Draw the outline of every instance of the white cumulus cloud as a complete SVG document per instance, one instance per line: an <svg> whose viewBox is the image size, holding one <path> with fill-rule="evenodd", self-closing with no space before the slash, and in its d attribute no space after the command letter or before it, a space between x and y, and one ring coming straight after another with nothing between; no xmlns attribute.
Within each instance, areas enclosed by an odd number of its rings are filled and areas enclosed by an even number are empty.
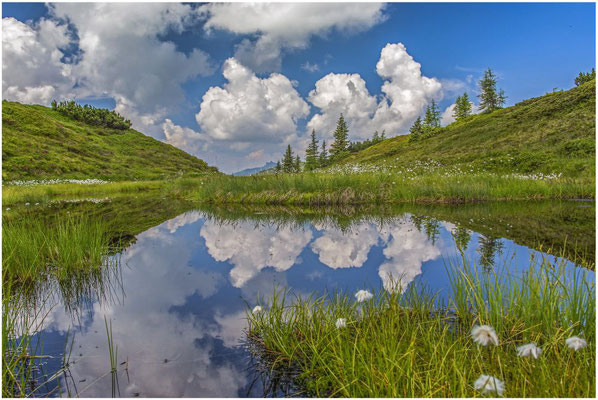
<svg viewBox="0 0 598 400"><path fill-rule="evenodd" d="M324 234L313 242L311 246L314 253L318 254L320 262L333 269L355 267L361 267L367 259L370 249L379 242L379 237L377 227L371 223L364 223L352 228L350 232L344 232L337 228L333 228L325 230Z"/></svg>
<svg viewBox="0 0 598 400"><path fill-rule="evenodd" d="M442 84L438 79L424 76L421 72L421 65L414 60L401 42L396 44L387 44L382 50L376 68L377 74L385 80L381 88L383 94L379 99L369 93L362 78L357 74L328 74L316 83L316 88L310 92L308 100L320 109L320 113L314 115L308 124L308 130L314 129L323 137L331 137L340 113L344 114L350 129L349 136L355 139L369 138L375 130L386 130L387 136L405 133L412 122L422 111L430 100L442 96Z"/></svg>
<svg viewBox="0 0 598 400"><path fill-rule="evenodd" d="M235 224L224 224L220 225L208 220L202 227L200 234L205 240L206 246L210 255L217 261L229 261L234 267L229 273L231 284L236 287L241 288L249 281L258 275L263 268L273 267L278 271L285 271L294 265L300 253L311 240L313 233L309 230L298 230L287 227L263 226L256 228L255 223L248 221Z"/></svg>
<svg viewBox="0 0 598 400"><path fill-rule="evenodd" d="M385 6L381 3L211 3L200 7L200 11L206 19L204 28L208 31L219 29L243 35L258 34L256 40L245 39L237 46L235 57L256 72L267 72L280 70L282 52L286 49L290 50L306 48L312 35L324 36L333 29L343 32L351 33L366 30L385 19L383 12Z"/></svg>
<svg viewBox="0 0 598 400"><path fill-rule="evenodd" d="M283 142L287 137L295 134L297 120L308 115L309 111L309 106L300 96L289 79L283 75L275 73L264 79L259 78L249 69L234 58L230 58L225 61L223 68L223 74L227 81L222 87L212 87L204 94L196 120L204 132L214 139L247 143L254 142Z"/></svg>
<svg viewBox="0 0 598 400"><path fill-rule="evenodd" d="M165 137L165 142L170 144L191 154L198 154L200 150L205 150L207 143L205 140L205 136L195 130L177 125L167 118L162 126Z"/></svg>
<svg viewBox="0 0 598 400"><path fill-rule="evenodd" d="M61 60L65 55L62 49L70 44L71 38L64 24L60 25L55 22L43 18L36 24L31 26L10 17L2 19L2 75L3 99L19 101L25 103L49 104L54 96L60 97L59 93L64 95L71 91L74 81L71 72L71 65L65 63Z"/></svg>

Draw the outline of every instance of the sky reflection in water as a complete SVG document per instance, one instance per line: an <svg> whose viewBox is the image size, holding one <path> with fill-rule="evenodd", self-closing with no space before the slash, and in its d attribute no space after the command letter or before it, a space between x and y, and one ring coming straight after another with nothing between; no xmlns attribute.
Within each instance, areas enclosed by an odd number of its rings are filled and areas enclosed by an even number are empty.
<svg viewBox="0 0 598 400"><path fill-rule="evenodd" d="M446 260L457 256L452 233L456 228L452 223L438 222L422 227L421 222L408 214L382 222L373 219L359 222L344 230L328 223L276 224L244 219L225 223L205 218L201 212L190 211L138 235L137 241L122 253L119 283L108 300L92 302L79 321L58 304L45 320L44 351L56 355L63 352L65 333L75 331L69 378L60 380L63 395L79 392L84 397L111 397L110 370L104 317L112 321L112 333L117 346L119 363L128 360L128 373L119 373L119 388L122 396L214 397L261 396L264 389L259 384L251 386L252 375L248 370L248 354L241 344L245 322L245 301L252 307L257 304L259 296L270 295L276 286L290 286L297 295L338 289L352 293L363 288L389 288L390 279L400 278L403 285L423 284L432 291L447 290ZM502 238L502 254L494 254L497 260L513 254L518 267L526 267L532 250ZM472 258L479 259L478 244L482 236L472 232L466 252Z"/></svg>

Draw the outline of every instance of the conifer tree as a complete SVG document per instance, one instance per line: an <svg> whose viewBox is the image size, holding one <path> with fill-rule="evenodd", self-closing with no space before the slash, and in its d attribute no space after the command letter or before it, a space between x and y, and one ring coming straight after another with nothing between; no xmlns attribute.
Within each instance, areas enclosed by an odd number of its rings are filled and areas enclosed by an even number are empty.
<svg viewBox="0 0 598 400"><path fill-rule="evenodd" d="M282 170L281 162L279 161L277 161L277 163L275 167L275 171L276 173L280 173Z"/></svg>
<svg viewBox="0 0 598 400"><path fill-rule="evenodd" d="M575 78L575 85L578 86L593 79L595 79L596 75L595 69L593 67L591 71L592 72L584 73L580 72L578 76L578 77Z"/></svg>
<svg viewBox="0 0 598 400"><path fill-rule="evenodd" d="M465 92L462 97L461 95L460 117L462 118L469 117L472 113L472 105L470 101L467 93Z"/></svg>
<svg viewBox="0 0 598 400"><path fill-rule="evenodd" d="M385 130L383 130L380 136L380 141L382 141L386 139L386 135Z"/></svg>
<svg viewBox="0 0 598 400"><path fill-rule="evenodd" d="M456 119L454 120L459 120L460 118L460 108L462 103L461 102L461 96L458 96L455 101L455 106L453 110L453 117Z"/></svg>
<svg viewBox="0 0 598 400"><path fill-rule="evenodd" d="M312 130L311 136L311 140L306 150L305 165L305 170L312 171L318 167L318 141L315 135L315 130Z"/></svg>
<svg viewBox="0 0 598 400"><path fill-rule="evenodd" d="M457 121L470 115L471 115L472 109L467 93L465 93L461 96L458 96L455 102L455 106L453 112L454 117Z"/></svg>
<svg viewBox="0 0 598 400"><path fill-rule="evenodd" d="M424 132L424 129L422 123L421 117L418 116L416 120L414 122L409 131L409 132L415 136L416 136Z"/></svg>
<svg viewBox="0 0 598 400"><path fill-rule="evenodd" d="M343 156L347 152L348 140L348 129L346 123L342 114L341 114L337 123L337 126L334 133L334 141L330 148L330 156L334 158L339 158Z"/></svg>
<svg viewBox="0 0 598 400"><path fill-rule="evenodd" d="M323 140L322 145L322 150L320 154L319 161L319 166L322 167L327 165L328 159L328 155L326 146L326 142L327 141Z"/></svg>
<svg viewBox="0 0 598 400"><path fill-rule="evenodd" d="M295 167L294 163L292 150L290 145L288 145L287 149L283 157L282 166L282 171L285 173L290 173L294 172L294 167Z"/></svg>
<svg viewBox="0 0 598 400"><path fill-rule="evenodd" d="M299 155L297 154L295 159L294 166L294 172L298 172L297 173L301 171L301 164Z"/></svg>
<svg viewBox="0 0 598 400"><path fill-rule="evenodd" d="M376 143L380 141L380 136L377 130L376 130L373 135L372 140L373 143Z"/></svg>
<svg viewBox="0 0 598 400"><path fill-rule="evenodd" d="M503 90L497 90L496 85L496 76L489 67L483 77L478 83L480 89L480 93L478 96L480 100L480 110L485 113L490 112L502 107L505 102L506 97Z"/></svg>
<svg viewBox="0 0 598 400"><path fill-rule="evenodd" d="M429 106L427 106L424 119L424 130L428 130L434 128L440 127L440 112L436 103L433 99Z"/></svg>

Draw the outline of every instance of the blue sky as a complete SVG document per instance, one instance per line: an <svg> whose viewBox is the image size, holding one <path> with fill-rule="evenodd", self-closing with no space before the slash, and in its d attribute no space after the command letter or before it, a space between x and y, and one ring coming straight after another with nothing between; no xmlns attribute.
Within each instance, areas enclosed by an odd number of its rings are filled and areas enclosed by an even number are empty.
<svg viewBox="0 0 598 400"><path fill-rule="evenodd" d="M181 5L176 3L145 5L85 4L48 6L37 3L3 3L3 98L25 102L47 104L50 98L72 98L98 106L113 107L131 119L138 130L206 159L228 173L279 158L288 143L301 152L305 146L307 130L315 129L319 137L328 139L340 111L347 116L353 140L362 140L378 129L386 129L390 135L404 134L414 119L434 97L443 111L454 102L455 97L466 90L476 104L476 82L488 66L499 75L499 86L507 92L507 105L557 89L569 89L577 73L595 68L595 5L591 3L460 3L425 3L294 5ZM21 53L14 48L27 37L35 37L35 41L23 41ZM385 73L376 68L379 62L385 61ZM57 50L62 53L59 60L51 56ZM224 77L234 75L234 82Z"/></svg>

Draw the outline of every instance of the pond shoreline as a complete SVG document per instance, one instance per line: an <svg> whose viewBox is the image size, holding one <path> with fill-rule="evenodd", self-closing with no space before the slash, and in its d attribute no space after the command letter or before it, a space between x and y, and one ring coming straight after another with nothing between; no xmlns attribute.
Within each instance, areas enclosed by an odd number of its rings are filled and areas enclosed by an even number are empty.
<svg viewBox="0 0 598 400"><path fill-rule="evenodd" d="M5 206L46 201L57 198L66 198L134 193L153 193L172 198L182 198L202 203L221 204L289 205L313 206L414 203L425 204L460 204L472 202L555 199L595 199L595 178L559 178L543 179L523 178L513 175L500 175L487 173L456 175L430 174L414 176L399 176L375 173L346 175L319 173L301 174L260 175L245 177L235 177L222 175L159 181L128 181L86 185L63 183L51 185L19 186L3 185L2 201Z"/></svg>

